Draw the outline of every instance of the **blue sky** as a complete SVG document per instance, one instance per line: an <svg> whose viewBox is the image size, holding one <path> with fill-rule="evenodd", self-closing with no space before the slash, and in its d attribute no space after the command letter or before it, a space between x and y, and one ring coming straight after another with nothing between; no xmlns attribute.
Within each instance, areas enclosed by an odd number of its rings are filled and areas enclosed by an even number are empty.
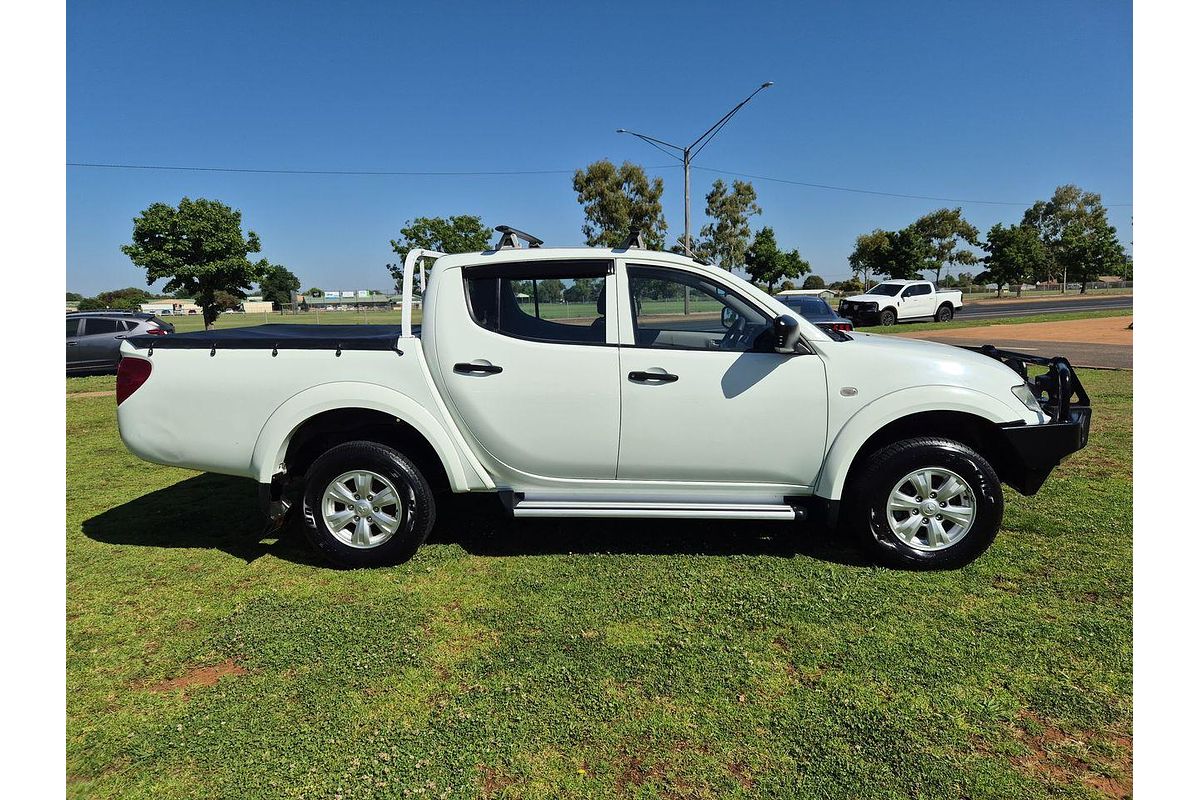
<svg viewBox="0 0 1200 800"><path fill-rule="evenodd" d="M1130 245L1132 184L1131 8L1125 1L964 2L946 2L524 4L478 3L69 2L67 33L67 161L279 169L430 171L572 170L600 158L667 166L668 157L615 129L624 127L686 143L766 79L777 84L757 97L697 159L693 172L693 223L698 229L713 168L820 184L967 200L1009 201L1017 205L961 203L979 229L1019 219L1024 207L1067 181L1101 193L1122 243ZM121 251L137 213L151 202L204 196L241 209L245 226L259 232L264 256L293 270L306 288L386 288L390 238L411 217L467 213L534 232L551 244L580 244L582 216L568 174L472 177L322 176L107 170L72 167L67 172L67 289L87 294L145 282ZM782 245L797 248L827 280L844 277L855 235L878 227L895 229L948 202L887 197L754 180L764 212L752 224L773 226ZM663 167L664 199L671 240L682 231L682 169Z"/></svg>

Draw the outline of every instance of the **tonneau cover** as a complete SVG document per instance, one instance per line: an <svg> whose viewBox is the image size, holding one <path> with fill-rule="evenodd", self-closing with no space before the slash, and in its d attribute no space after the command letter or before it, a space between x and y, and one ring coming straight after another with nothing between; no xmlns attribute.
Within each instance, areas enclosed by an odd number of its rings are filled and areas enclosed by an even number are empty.
<svg viewBox="0 0 1200 800"><path fill-rule="evenodd" d="M227 349L376 350L401 352L397 346L401 333L401 326L368 324L351 325L279 324L266 324L255 326L221 329L180 334L131 336L127 339L137 348L162 349Z"/></svg>

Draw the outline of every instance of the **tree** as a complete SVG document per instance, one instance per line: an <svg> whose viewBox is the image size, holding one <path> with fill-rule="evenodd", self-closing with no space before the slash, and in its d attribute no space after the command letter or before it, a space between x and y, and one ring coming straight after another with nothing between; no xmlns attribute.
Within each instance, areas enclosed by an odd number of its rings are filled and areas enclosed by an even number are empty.
<svg viewBox="0 0 1200 800"><path fill-rule="evenodd" d="M143 289L135 287L129 287L124 289L112 290L100 293L95 297L81 299L79 303L80 310L92 310L110 308L115 309L138 310L141 304L151 299L152 295Z"/></svg>
<svg viewBox="0 0 1200 800"><path fill-rule="evenodd" d="M701 241L698 251L713 263L728 270L743 266L750 244L751 229L749 223L749 216L763 213L756 201L757 195L752 183L736 180L728 191L723 180L717 178L706 198L706 214L712 220L701 228Z"/></svg>
<svg viewBox="0 0 1200 800"><path fill-rule="evenodd" d="M592 303L596 301L604 286L602 278L576 278L572 284L563 290L563 299L570 303Z"/></svg>
<svg viewBox="0 0 1200 800"><path fill-rule="evenodd" d="M922 216L913 224L913 228L930 244L933 254L931 259L935 273L935 287L940 280L942 268L952 264L967 265L976 263L979 259L972 251L958 248L959 242L975 246L980 246L978 229L963 218L961 208L950 209L943 208Z"/></svg>
<svg viewBox="0 0 1200 800"><path fill-rule="evenodd" d="M803 284L803 289L822 289L826 288L826 282L819 275L811 274L805 280Z"/></svg>
<svg viewBox="0 0 1200 800"><path fill-rule="evenodd" d="M313 287L315 288L311 288L304 293L306 297L319 298L324 296L323 290Z"/></svg>
<svg viewBox="0 0 1200 800"><path fill-rule="evenodd" d="M301 284L297 277L289 270L281 265L270 265L265 271L259 282L259 288L264 301L271 301L275 310L280 310L282 306L292 304Z"/></svg>
<svg viewBox="0 0 1200 800"><path fill-rule="evenodd" d="M66 292L66 301L71 302L77 302L83 300L83 295L73 292Z"/></svg>
<svg viewBox="0 0 1200 800"><path fill-rule="evenodd" d="M1045 248L1036 229L1027 225L1011 225L1007 226L997 223L989 230L984 248L988 253L982 261L988 266L988 275L997 285L997 297L1001 294L1003 285L1016 286L1018 297L1023 283L1042 273L1047 262Z"/></svg>
<svg viewBox="0 0 1200 800"><path fill-rule="evenodd" d="M564 285L561 279L554 278L540 279L535 281L537 296L539 303L557 303L562 301L564 293Z"/></svg>
<svg viewBox="0 0 1200 800"><path fill-rule="evenodd" d="M881 271L893 279L918 279L922 271L934 269L934 261L937 257L932 242L912 225L901 230L887 233L888 246Z"/></svg>
<svg viewBox="0 0 1200 800"><path fill-rule="evenodd" d="M854 250L847 258L852 271L856 276L861 274L860 282L865 290L871 275L883 273L890 256L890 243L888 232L878 229L868 233L857 236Z"/></svg>
<svg viewBox="0 0 1200 800"><path fill-rule="evenodd" d="M218 201L200 198L195 200L183 197L177 208L165 203L154 203L134 219L132 242L120 248L139 267L147 270L147 284L166 278L165 292L185 292L201 307L206 330L215 321L219 312L215 297L218 291L236 297L244 297L247 289L260 278L267 265L267 261L250 262L248 254L260 252L260 240L253 230L243 235L241 227L241 213Z"/></svg>
<svg viewBox="0 0 1200 800"><path fill-rule="evenodd" d="M649 179L641 166L626 161L618 168L610 160L600 160L588 165L587 170L576 170L572 183L578 201L584 208L584 221L582 231L589 246L618 247L633 228L640 230L647 248L657 250L663 250L667 229L662 207L663 182L661 178Z"/></svg>
<svg viewBox="0 0 1200 800"><path fill-rule="evenodd" d="M241 307L241 297L230 292L218 290L213 293L213 305L217 312L236 310Z"/></svg>
<svg viewBox="0 0 1200 800"><path fill-rule="evenodd" d="M758 231L744 259L746 270L753 281L767 285L768 291L773 291L775 284L786 278L796 278L811 271L810 265L800 257L798 250L784 251L779 249L773 229L767 226Z"/></svg>
<svg viewBox="0 0 1200 800"><path fill-rule="evenodd" d="M1053 279L1061 278L1064 293L1068 280L1073 277L1081 283L1081 293L1086 292L1086 283L1108 270L1120 268L1125 253L1116 237L1115 229L1108 224L1107 212L1098 193L1086 192L1071 183L1057 187L1049 201L1038 201L1025 212L1022 223L1036 228L1045 247Z"/></svg>
<svg viewBox="0 0 1200 800"><path fill-rule="evenodd" d="M401 259L399 264L388 264L387 267L395 283L395 288L398 293L403 291L403 262L409 251L415 248L428 249L448 254L476 252L488 249L492 233L483 223L481 217L473 215L457 215L446 218L438 217L421 217L407 221L400 231L400 237L390 242L392 249Z"/></svg>

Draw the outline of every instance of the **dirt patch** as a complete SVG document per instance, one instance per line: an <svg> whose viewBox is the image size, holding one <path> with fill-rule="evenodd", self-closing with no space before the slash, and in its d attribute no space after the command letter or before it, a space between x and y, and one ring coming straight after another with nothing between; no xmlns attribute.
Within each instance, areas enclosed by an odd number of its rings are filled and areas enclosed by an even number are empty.
<svg viewBox="0 0 1200 800"><path fill-rule="evenodd" d="M1122 316L1075 320L1005 325L982 325L977 327L922 331L911 333L899 333L895 335L913 338L948 340L975 340L983 336L991 336L997 339L1016 341L1044 341L1133 346L1132 316Z"/></svg>
<svg viewBox="0 0 1200 800"><path fill-rule="evenodd" d="M236 676L245 674L246 670L231 659L227 660L218 664L198 667L193 668L180 677L160 682L147 687L149 691L160 693L169 692L179 689L187 690L199 686L213 686L223 677L231 675Z"/></svg>
<svg viewBox="0 0 1200 800"><path fill-rule="evenodd" d="M515 779L490 766L480 765L479 769L481 773L481 795L485 798L496 797L515 782Z"/></svg>
<svg viewBox="0 0 1200 800"><path fill-rule="evenodd" d="M1103 732L1084 732L1074 737L1042 716L1024 709L1019 714L1020 723L1013 728L1014 737L1027 748L1028 754L1020 757L1012 756L1009 761L1016 767L1030 776L1053 783L1068 785L1077 780L1101 793L1106 797L1121 800L1132 797L1132 740L1127 736ZM1102 758L1092 750L1095 744L1102 744L1116 753L1116 758ZM1091 754L1099 764L1091 764L1079 754ZM1097 765L1104 771L1098 772Z"/></svg>
<svg viewBox="0 0 1200 800"><path fill-rule="evenodd" d="M112 390L108 391L99 391L81 392L67 393L67 398L70 399L105 397L115 396L116 392Z"/></svg>

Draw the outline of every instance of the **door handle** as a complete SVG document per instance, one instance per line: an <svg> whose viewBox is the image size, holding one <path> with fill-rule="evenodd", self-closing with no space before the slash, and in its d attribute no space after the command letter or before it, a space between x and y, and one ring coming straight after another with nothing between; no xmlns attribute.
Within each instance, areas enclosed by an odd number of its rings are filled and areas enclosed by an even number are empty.
<svg viewBox="0 0 1200 800"><path fill-rule="evenodd" d="M628 375L628 380L636 382L648 382L671 383L678 380L678 375L662 372L631 371Z"/></svg>
<svg viewBox="0 0 1200 800"><path fill-rule="evenodd" d="M66 344L67 347L77 346L78 342L74 341L68 341Z"/></svg>
<svg viewBox="0 0 1200 800"><path fill-rule="evenodd" d="M502 367L497 365L460 362L455 364L453 368L456 373L463 374L471 374L475 373L484 374L494 374L502 372Z"/></svg>

